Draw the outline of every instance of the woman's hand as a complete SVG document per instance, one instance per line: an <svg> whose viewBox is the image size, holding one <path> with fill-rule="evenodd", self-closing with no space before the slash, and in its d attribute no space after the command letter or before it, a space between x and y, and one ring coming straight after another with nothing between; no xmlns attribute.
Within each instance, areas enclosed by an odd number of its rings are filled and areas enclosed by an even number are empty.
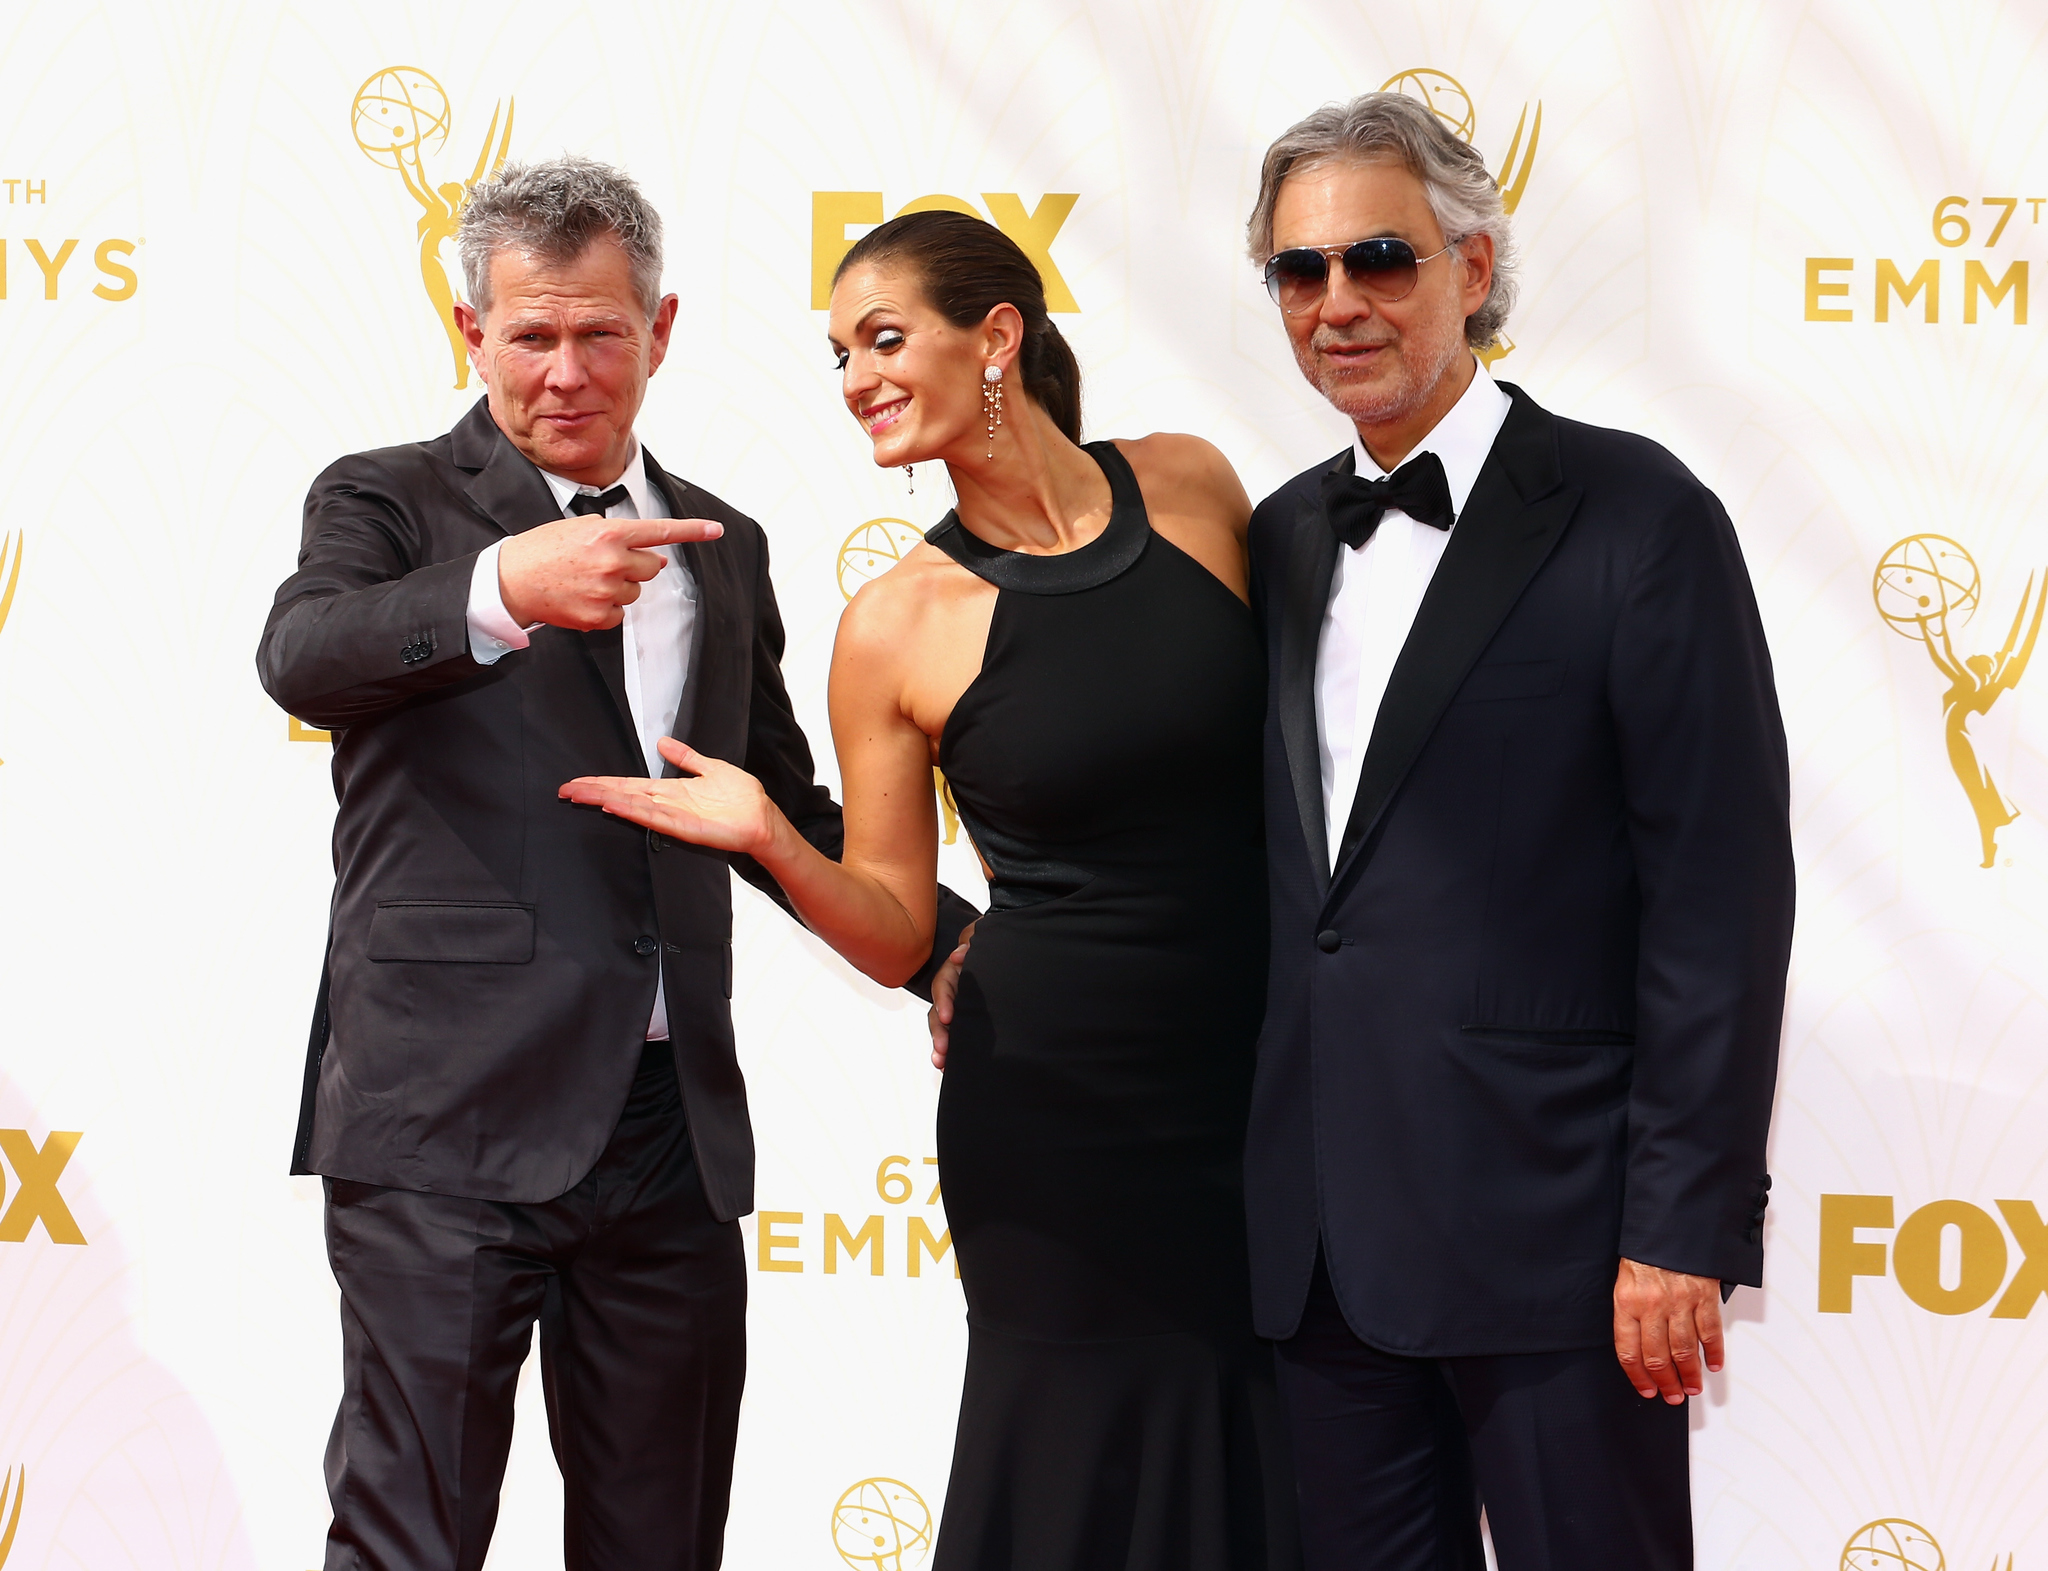
<svg viewBox="0 0 2048 1571"><path fill-rule="evenodd" d="M755 778L729 763L703 755L672 739L664 738L657 744L663 756L686 772L687 778L657 780L619 777L582 777L564 784L557 793L564 800L595 806L679 840L761 859L787 822Z"/></svg>
<svg viewBox="0 0 2048 1571"><path fill-rule="evenodd" d="M931 1039L933 1067L945 1071L958 984L978 921L967 925L961 932L958 946L951 952L934 977L931 990L932 1003L928 1011L928 1028Z"/></svg>

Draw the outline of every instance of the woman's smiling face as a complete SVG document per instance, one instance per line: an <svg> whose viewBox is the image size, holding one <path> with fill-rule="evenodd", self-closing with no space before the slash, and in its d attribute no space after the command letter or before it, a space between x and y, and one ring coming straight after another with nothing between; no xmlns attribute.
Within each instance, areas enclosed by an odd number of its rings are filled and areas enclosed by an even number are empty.
<svg viewBox="0 0 2048 1571"><path fill-rule="evenodd" d="M843 400L870 437L877 466L892 467L943 457L950 448L982 431L982 357L976 333L951 326L927 301L913 270L884 261L851 269L833 286L829 322L831 345L841 371Z"/></svg>

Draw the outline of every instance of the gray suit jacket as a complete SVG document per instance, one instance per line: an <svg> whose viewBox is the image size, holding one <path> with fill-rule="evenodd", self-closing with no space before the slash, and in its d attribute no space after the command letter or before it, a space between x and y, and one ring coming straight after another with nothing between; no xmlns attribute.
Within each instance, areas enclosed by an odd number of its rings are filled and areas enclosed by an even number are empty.
<svg viewBox="0 0 2048 1571"><path fill-rule="evenodd" d="M257 657L264 689L292 714L334 731L336 887L292 1168L389 1187L531 1203L563 1194L596 1163L625 1104L660 975L695 1156L712 1210L725 1219L752 1209L754 1147L731 1021L731 869L788 904L757 864L688 846L556 798L557 786L576 775L644 773L625 692L621 633L539 629L530 647L485 668L469 657L466 616L473 562L492 542L561 516L541 473L504 439L482 401L445 437L341 458L316 480L307 499L299 570L280 587ZM649 475L678 516L721 520L721 541L681 547L701 594L689 683L675 733L695 749L746 767L813 845L838 855L841 811L819 784L778 670L784 643L761 527L708 493L663 471L648 457ZM911 987L921 989L974 910L944 890L933 960Z"/></svg>

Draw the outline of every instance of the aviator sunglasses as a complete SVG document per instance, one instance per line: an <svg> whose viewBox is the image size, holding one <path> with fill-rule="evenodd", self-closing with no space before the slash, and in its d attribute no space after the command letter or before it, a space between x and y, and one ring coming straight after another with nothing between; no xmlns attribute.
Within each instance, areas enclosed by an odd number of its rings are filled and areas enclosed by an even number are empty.
<svg viewBox="0 0 2048 1571"><path fill-rule="evenodd" d="M1400 238L1383 236L1359 240L1346 245L1289 248L1274 255L1264 267L1264 277L1271 298L1290 316L1319 304L1327 288L1332 259L1340 259L1347 278L1377 302L1394 303L1406 297L1416 285L1419 266L1451 249L1449 244L1429 256L1418 258L1412 245Z"/></svg>

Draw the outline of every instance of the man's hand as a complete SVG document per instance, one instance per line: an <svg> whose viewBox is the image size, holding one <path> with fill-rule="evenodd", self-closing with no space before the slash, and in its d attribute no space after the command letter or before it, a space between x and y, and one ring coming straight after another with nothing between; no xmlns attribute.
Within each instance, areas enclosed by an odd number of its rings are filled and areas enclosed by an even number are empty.
<svg viewBox="0 0 2048 1571"><path fill-rule="evenodd" d="M610 519L593 515L561 519L506 538L498 558L499 593L507 613L521 628L539 623L583 631L607 629L620 624L624 607L638 600L641 583L656 577L668 560L647 547L718 539L724 531L720 522L698 519Z"/></svg>
<svg viewBox="0 0 2048 1571"><path fill-rule="evenodd" d="M932 987L932 1003L928 1013L928 1025L932 1042L932 1061L935 1068L944 1071L949 1043L949 1027L953 1018L958 983L977 923L969 923L961 932L958 946L948 957L934 977Z"/></svg>
<svg viewBox="0 0 2048 1571"><path fill-rule="evenodd" d="M1614 1342L1620 1365L1641 1396L1677 1404L1703 1390L1702 1353L1706 1372L1720 1372L1725 1361L1719 1280L1683 1274L1625 1259L1621 1260L1615 1291Z"/></svg>

